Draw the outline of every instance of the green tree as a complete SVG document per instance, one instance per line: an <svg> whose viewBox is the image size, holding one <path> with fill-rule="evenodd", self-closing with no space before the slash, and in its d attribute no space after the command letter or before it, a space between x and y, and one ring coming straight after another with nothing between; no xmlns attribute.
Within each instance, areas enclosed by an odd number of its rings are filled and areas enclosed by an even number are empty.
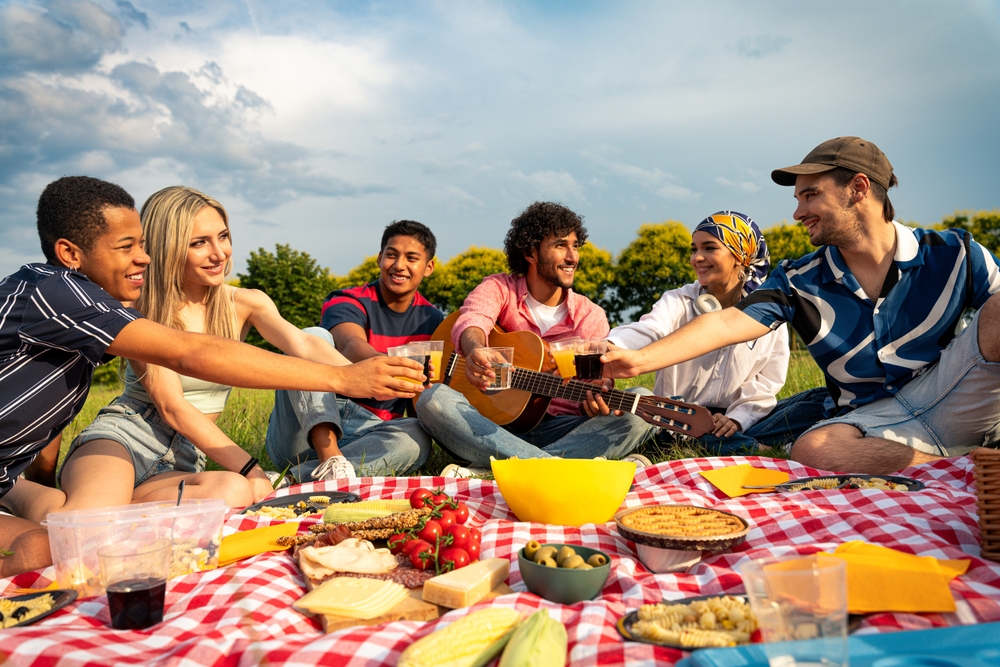
<svg viewBox="0 0 1000 667"><path fill-rule="evenodd" d="M613 289L615 270L611 253L601 248L596 247L593 243L588 242L579 248L579 265L575 273L573 290L586 296L607 310L610 305L609 298Z"/></svg>
<svg viewBox="0 0 1000 667"><path fill-rule="evenodd" d="M667 221L662 223L641 225L636 239L619 254L614 271L614 294L609 297L606 310L612 323L619 323L637 318L648 311L664 291L675 289L695 279L695 275L689 261L690 253L691 233L681 222Z"/></svg>
<svg viewBox="0 0 1000 667"><path fill-rule="evenodd" d="M951 216L945 217L940 223L933 225L935 229L942 230L950 228L964 229L970 232L975 240L996 255L1000 255L1000 208L989 211L981 211L974 213L968 210L957 211Z"/></svg>
<svg viewBox="0 0 1000 667"><path fill-rule="evenodd" d="M377 259L377 255L371 256L365 258L362 263L355 267L345 276L335 278L339 289L364 285L374 281L378 279L380 275L380 270Z"/></svg>
<svg viewBox="0 0 1000 667"><path fill-rule="evenodd" d="M799 258L815 250L809 239L809 235L804 226L797 224L788 225L784 220L781 224L762 231L768 246L770 257L770 266L772 270L778 266L782 260Z"/></svg>
<svg viewBox="0 0 1000 667"><path fill-rule="evenodd" d="M461 306L469 292L482 282L483 278L489 275L508 272L508 268L505 254L501 250L473 246L464 252L457 255L444 264L438 263L433 274L422 283L420 291L429 300L444 311L449 312L457 309Z"/></svg>
<svg viewBox="0 0 1000 667"><path fill-rule="evenodd" d="M246 274L237 274L242 287L261 290L270 296L285 319L299 328L315 326L319 323L322 304L327 294L338 286L335 279L308 254L292 249L289 245L277 244L274 255L263 248L250 253ZM254 330L247 335L247 342L271 350L276 349L261 338L258 332Z"/></svg>

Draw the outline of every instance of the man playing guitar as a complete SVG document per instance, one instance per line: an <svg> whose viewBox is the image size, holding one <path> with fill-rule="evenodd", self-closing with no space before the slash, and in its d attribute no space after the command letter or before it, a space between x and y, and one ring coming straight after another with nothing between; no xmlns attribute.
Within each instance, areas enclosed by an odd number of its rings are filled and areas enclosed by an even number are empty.
<svg viewBox="0 0 1000 667"><path fill-rule="evenodd" d="M467 296L450 336L465 358L465 379L476 388L484 391L494 377L488 350L488 333L497 325L507 332L530 331L548 342L569 338L604 339L610 329L603 309L571 289L579 259L578 249L588 237L580 216L558 204L536 201L513 220L503 244L511 274L490 275ZM461 393L444 384L436 384L423 392L416 406L420 425L448 450L475 466L489 466L490 456L529 458L556 456L568 458L623 457L646 466L649 460L640 455L627 456L647 438L651 427L635 414L614 415L599 395L589 392L582 403L553 399L544 417L534 428L517 436L481 415ZM455 476L486 471L454 469L442 472Z"/></svg>

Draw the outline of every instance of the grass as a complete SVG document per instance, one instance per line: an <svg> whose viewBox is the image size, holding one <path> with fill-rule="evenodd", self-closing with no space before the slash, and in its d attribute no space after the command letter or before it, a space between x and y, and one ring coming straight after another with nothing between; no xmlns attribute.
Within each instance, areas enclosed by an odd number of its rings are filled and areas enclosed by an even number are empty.
<svg viewBox="0 0 1000 667"><path fill-rule="evenodd" d="M265 469L274 470L275 466L268 457L264 445L269 416L273 407L274 395L273 391L234 388L225 409L217 424L232 440L261 461ZM122 385L118 382L109 384L95 383L81 412L65 430L60 453L60 465L74 437L93 420L99 410L121 393ZM792 351L786 384L778 395L779 399L824 384L823 374L806 351ZM637 451L655 462L707 455L698 446L684 443L669 447L660 447L651 438ZM435 443L429 459L416 475L437 475L445 465L457 461L445 450ZM629 379L616 381L619 389L642 386L652 389L655 375L651 373ZM214 462L208 461L208 470L221 470Z"/></svg>

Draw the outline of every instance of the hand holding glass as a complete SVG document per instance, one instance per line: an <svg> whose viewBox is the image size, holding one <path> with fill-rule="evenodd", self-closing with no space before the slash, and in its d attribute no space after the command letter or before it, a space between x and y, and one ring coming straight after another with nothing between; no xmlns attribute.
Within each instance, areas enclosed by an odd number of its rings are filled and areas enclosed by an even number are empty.
<svg viewBox="0 0 1000 667"><path fill-rule="evenodd" d="M488 347L478 349L487 355L491 365L491 369L495 376L486 389L488 391L494 391L508 389L511 387L512 377L514 348L510 347Z"/></svg>
<svg viewBox="0 0 1000 667"><path fill-rule="evenodd" d="M425 375L428 375L426 365L428 354L426 343L421 342L398 346L390 347L387 351L389 357L404 357L415 361L424 366ZM416 384L422 383L418 380L403 376L393 376L396 379Z"/></svg>

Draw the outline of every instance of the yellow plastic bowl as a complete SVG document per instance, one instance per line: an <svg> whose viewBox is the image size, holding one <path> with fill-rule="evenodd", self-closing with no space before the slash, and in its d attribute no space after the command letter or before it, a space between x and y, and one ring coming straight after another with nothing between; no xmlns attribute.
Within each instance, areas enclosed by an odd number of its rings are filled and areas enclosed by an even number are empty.
<svg viewBox="0 0 1000 667"><path fill-rule="evenodd" d="M549 524L578 526L589 523L605 523L611 519L623 501L631 486L636 468L633 462L581 459L538 458L533 459L492 460L492 471L503 498L519 520Z"/></svg>

